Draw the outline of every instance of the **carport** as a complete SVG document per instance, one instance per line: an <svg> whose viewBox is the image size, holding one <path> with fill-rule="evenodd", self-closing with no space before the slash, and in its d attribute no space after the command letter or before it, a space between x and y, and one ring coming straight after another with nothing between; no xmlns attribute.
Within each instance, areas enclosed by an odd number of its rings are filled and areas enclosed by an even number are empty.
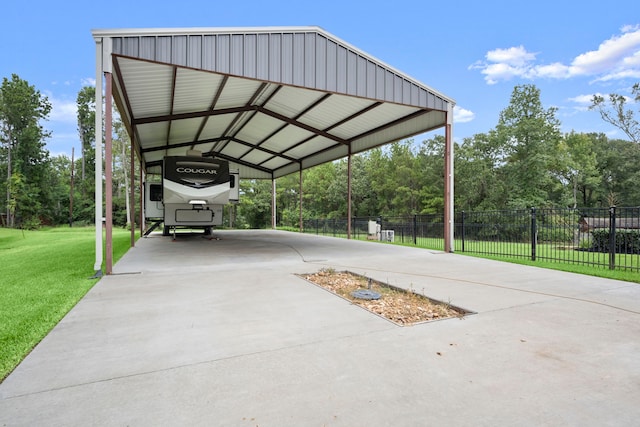
<svg viewBox="0 0 640 427"><path fill-rule="evenodd" d="M101 141L105 143L105 167L106 273L110 275L112 267L111 216L111 128L113 99L131 139L132 173L135 156L145 174L159 173L164 155L183 155L189 148L201 151L203 155L228 160L231 167L239 170L241 179L271 179L273 183L272 224L275 228L275 180L283 175L299 172L302 189L302 170L346 157L348 161L348 235L351 221L351 156L399 140L445 127L445 252L453 251L453 146L452 142L453 100L317 27L261 27L253 28L123 29L91 31L96 43L96 106L102 106L102 93L105 97L104 110L96 107L96 257L94 269L100 274L102 262L103 175ZM131 219L134 224L135 213L132 208ZM130 194L133 207L134 188Z"/></svg>

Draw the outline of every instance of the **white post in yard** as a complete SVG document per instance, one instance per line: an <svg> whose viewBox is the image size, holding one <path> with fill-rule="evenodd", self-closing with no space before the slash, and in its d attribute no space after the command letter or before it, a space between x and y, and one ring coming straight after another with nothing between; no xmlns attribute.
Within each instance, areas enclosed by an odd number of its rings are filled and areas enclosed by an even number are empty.
<svg viewBox="0 0 640 427"><path fill-rule="evenodd" d="M96 46L96 72L95 105L95 234L95 263L94 265L95 277L100 277L102 274L102 264L103 254L102 247L103 243L102 238L102 207L103 203L102 194L102 185L103 181L102 174L102 115L103 109L102 105L103 77L103 65L102 38L95 38Z"/></svg>

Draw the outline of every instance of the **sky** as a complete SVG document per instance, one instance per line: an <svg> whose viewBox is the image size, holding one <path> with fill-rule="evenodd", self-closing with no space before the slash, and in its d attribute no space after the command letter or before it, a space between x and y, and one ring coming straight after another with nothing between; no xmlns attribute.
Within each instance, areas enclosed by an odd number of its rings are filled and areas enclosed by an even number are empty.
<svg viewBox="0 0 640 427"><path fill-rule="evenodd" d="M247 0L234 2L184 0L171 2L163 0L64 1L23 0L4 3L0 10L2 21L0 28L0 78L10 79L13 73L33 86L52 103L52 112L43 126L53 134L46 143L51 155L70 154L73 146L79 152L75 99L82 86L95 85L95 43L90 33L94 29L214 27L317 26L422 83L455 100L454 139L458 143L467 137L496 128L500 112L508 106L514 86L533 83L540 91L543 108L557 108L556 117L562 124L562 132L602 132L613 138L625 138L622 133L602 120L597 112L587 109L594 94L606 96L611 93L631 96L631 87L640 80L640 2L636 0L565 0L525 2L494 0L475 0L347 1L325 0L321 2ZM416 136L420 141L442 132ZM630 99L629 106L638 111L639 107Z"/></svg>

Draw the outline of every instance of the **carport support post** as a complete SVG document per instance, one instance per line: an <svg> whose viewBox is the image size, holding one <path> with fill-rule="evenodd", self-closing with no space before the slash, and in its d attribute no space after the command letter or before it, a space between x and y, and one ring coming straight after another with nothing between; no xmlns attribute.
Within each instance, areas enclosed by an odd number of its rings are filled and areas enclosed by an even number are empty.
<svg viewBox="0 0 640 427"><path fill-rule="evenodd" d="M304 231L303 226L303 175L302 164L300 164L299 179L299 232L301 233Z"/></svg>
<svg viewBox="0 0 640 427"><path fill-rule="evenodd" d="M133 146L134 146L134 136L131 136L130 141L131 142L130 147L130 204L130 219L129 219L131 227L130 243L130 247L135 247L135 223L136 217L135 194L135 154Z"/></svg>
<svg viewBox="0 0 640 427"><path fill-rule="evenodd" d="M272 202L271 209L272 213L271 218L271 225L272 229L276 229L276 179L272 177Z"/></svg>
<svg viewBox="0 0 640 427"><path fill-rule="evenodd" d="M140 159L139 176L139 183L140 205L139 221L140 225L140 237L143 237L146 226L144 218L144 179L142 163L142 159Z"/></svg>
<svg viewBox="0 0 640 427"><path fill-rule="evenodd" d="M112 74L108 72L105 75L105 207L106 211L105 218L105 226L106 240L105 249L106 253L105 266L105 273L109 276L112 272L113 257L112 232L112 203L113 199L112 188L112 100Z"/></svg>
<svg viewBox="0 0 640 427"><path fill-rule="evenodd" d="M349 145L349 152L347 160L348 160L347 165L347 239L351 239L351 235L352 211L351 203L352 197L352 181L351 183L352 175L352 162L351 145Z"/></svg>
<svg viewBox="0 0 640 427"><path fill-rule="evenodd" d="M102 38L95 38L96 46L96 81L95 100L96 104L95 113L95 194L95 251L94 277L100 277L102 274L102 265L103 251L102 246L103 242L102 235L102 215L103 195L102 185L103 181L102 176L102 143L103 127L102 118L103 114L102 103L103 77L103 42Z"/></svg>
<svg viewBox="0 0 640 427"><path fill-rule="evenodd" d="M453 122L453 104L449 102L446 117L445 138L445 166L444 211L444 252L454 252L453 244L454 240L453 206L454 188L453 149L454 151L452 134Z"/></svg>

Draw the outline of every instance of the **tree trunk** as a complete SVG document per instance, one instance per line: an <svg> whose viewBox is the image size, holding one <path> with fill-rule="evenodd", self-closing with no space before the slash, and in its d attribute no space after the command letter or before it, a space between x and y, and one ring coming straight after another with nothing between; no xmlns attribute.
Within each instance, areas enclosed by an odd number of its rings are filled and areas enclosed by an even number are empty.
<svg viewBox="0 0 640 427"><path fill-rule="evenodd" d="M82 175L81 179L84 183L85 177L85 145L83 140L82 145Z"/></svg>

